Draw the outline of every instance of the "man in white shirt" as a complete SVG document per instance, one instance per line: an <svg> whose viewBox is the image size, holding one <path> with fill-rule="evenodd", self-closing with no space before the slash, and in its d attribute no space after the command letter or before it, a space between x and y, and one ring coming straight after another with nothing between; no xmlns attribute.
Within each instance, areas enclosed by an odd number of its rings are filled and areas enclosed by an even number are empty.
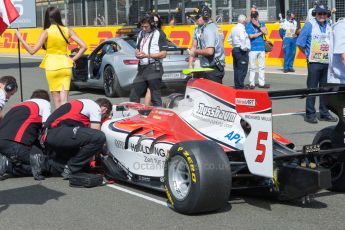
<svg viewBox="0 0 345 230"><path fill-rule="evenodd" d="M246 15L238 15L238 24L233 28L229 37L228 41L233 47L232 52L233 58L234 80L236 89L244 89L244 81L248 71L249 51L251 47L249 37L245 30L246 20Z"/></svg>
<svg viewBox="0 0 345 230"><path fill-rule="evenodd" d="M328 77L327 82L330 83L341 84L345 84L345 19L341 19L336 23L332 26L332 30L330 39L329 56L329 60Z"/></svg>
<svg viewBox="0 0 345 230"><path fill-rule="evenodd" d="M315 18L315 13L313 13L313 11L315 12L315 10L316 6L320 5L320 1L319 0L315 0L313 4L313 8L310 8L308 11L307 17L305 21L305 23L310 21L311 19Z"/></svg>
<svg viewBox="0 0 345 230"><path fill-rule="evenodd" d="M0 78L0 121L1 121L3 116L2 111L8 99L17 92L18 86L16 80L13 76L4 76Z"/></svg>

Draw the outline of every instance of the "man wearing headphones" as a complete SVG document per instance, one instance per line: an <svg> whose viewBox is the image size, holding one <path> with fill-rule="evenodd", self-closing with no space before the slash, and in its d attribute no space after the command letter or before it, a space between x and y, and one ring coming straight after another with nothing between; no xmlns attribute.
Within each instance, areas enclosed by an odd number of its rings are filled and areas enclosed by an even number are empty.
<svg viewBox="0 0 345 230"><path fill-rule="evenodd" d="M20 176L33 175L35 179L40 180L45 178L40 177L38 159L34 159L34 154L42 152L35 146L39 146L38 137L42 127L43 121L44 123L51 112L50 100L48 92L44 90L37 90L32 93L31 99L25 101L17 104L8 111L4 117L3 121L0 124L0 178L6 173L16 176Z"/></svg>
<svg viewBox="0 0 345 230"><path fill-rule="evenodd" d="M18 86L16 80L13 76L4 76L0 78L0 121L2 120L3 114L2 116L2 111L6 102L7 102L9 98L17 92Z"/></svg>
<svg viewBox="0 0 345 230"><path fill-rule="evenodd" d="M153 15L149 14L142 19L141 19L140 23L142 30L139 32L137 40L137 45L135 53L136 57L140 60L138 66L138 72L133 82L130 94L130 101L139 103L141 98L147 90L149 88L151 92L151 101L153 106L161 107L162 105L161 93L162 77L164 71L162 64L162 59L166 57L167 53L167 41L165 35L160 30L156 28Z"/></svg>
<svg viewBox="0 0 345 230"><path fill-rule="evenodd" d="M200 56L200 63L201 67L207 67L215 70L211 72L203 73L203 77L208 79L222 84L222 80L224 76L225 57L224 50L224 38L223 33L220 29L211 19L211 9L206 5L204 5L199 8L197 13L195 17L197 25L199 26L200 35L196 37L197 41L197 46L193 46L190 51L190 55L194 58L195 57Z"/></svg>
<svg viewBox="0 0 345 230"><path fill-rule="evenodd" d="M296 45L297 37L296 33L297 27L298 25L293 12L289 10L288 10L286 14L286 18L284 20L280 25L280 28L282 32L283 41L284 61L284 67L283 71L284 73L291 72L295 72L293 65L295 57L296 51Z"/></svg>
<svg viewBox="0 0 345 230"><path fill-rule="evenodd" d="M306 55L308 67L307 88L316 88L327 82L329 59L329 42L331 37L332 29L328 19L328 10L327 6L321 5L317 5L315 9L316 17L305 24L297 40L297 44L301 51ZM337 118L332 116L326 106L323 96L320 96L319 111L319 116L317 116L315 108L315 96L308 96L306 100L306 112L304 120L309 123L315 124L319 121L337 122Z"/></svg>

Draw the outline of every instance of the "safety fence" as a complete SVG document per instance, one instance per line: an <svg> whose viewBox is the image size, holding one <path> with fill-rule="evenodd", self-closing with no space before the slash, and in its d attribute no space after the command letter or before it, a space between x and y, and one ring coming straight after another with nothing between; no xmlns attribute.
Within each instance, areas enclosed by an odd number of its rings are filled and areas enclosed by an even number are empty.
<svg viewBox="0 0 345 230"><path fill-rule="evenodd" d="M76 27L72 29L85 41L88 46L87 53L90 53L99 44L107 39L115 36L117 30L124 27L118 26L112 26L108 27ZM266 37L274 44L272 52L266 54L266 64L273 66L283 66L283 56L282 41L279 35L279 24L267 24L269 35ZM196 26L165 26L163 29L169 39L181 47L190 48L192 41L192 33L195 27ZM14 53L18 53L17 39L14 34L15 30L8 28L0 38L0 54ZM220 26L223 31L225 39L224 43L226 58L226 63L232 63L232 57L231 52L232 48L227 41L233 25L229 24L222 24ZM37 28L33 29L22 29L23 37L28 43L29 45L33 47L38 39L41 32L42 32L42 28ZM306 67L306 60L304 55L298 50L296 54L295 66ZM77 47L76 43L71 42L67 49L71 50ZM40 50L39 53L44 54L45 50Z"/></svg>

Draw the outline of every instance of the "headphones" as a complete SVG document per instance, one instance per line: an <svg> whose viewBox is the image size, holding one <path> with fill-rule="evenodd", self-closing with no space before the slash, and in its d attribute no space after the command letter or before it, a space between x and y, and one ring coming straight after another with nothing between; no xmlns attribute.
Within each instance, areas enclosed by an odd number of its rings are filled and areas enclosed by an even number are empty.
<svg viewBox="0 0 345 230"><path fill-rule="evenodd" d="M147 20L150 25L151 29L154 29L155 27L154 16L152 14L148 13L146 14L145 14L144 18Z"/></svg>
<svg viewBox="0 0 345 230"><path fill-rule="evenodd" d="M9 82L5 85L4 89L6 93L9 93L13 91L18 89L18 86L16 82Z"/></svg>
<svg viewBox="0 0 345 230"><path fill-rule="evenodd" d="M202 5L198 10L197 14L201 16L203 19L204 20L206 21L210 19L211 17L211 12L210 8L206 5Z"/></svg>

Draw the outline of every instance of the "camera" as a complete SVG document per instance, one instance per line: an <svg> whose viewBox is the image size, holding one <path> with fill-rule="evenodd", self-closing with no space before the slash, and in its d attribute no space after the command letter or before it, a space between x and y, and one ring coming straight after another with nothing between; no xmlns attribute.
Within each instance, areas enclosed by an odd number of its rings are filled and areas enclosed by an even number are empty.
<svg viewBox="0 0 345 230"><path fill-rule="evenodd" d="M155 70L156 72L160 72L161 70L161 64L159 60L155 60L154 64L155 66Z"/></svg>
<svg viewBox="0 0 345 230"><path fill-rule="evenodd" d="M224 66L223 65L218 58L215 58L215 65L220 72L224 72Z"/></svg>

